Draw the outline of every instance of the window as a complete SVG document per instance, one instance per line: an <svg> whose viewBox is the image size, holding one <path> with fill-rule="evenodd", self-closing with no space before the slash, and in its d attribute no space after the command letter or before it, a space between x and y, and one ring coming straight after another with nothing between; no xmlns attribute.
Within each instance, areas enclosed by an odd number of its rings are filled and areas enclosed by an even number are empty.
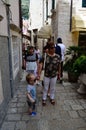
<svg viewBox="0 0 86 130"><path fill-rule="evenodd" d="M79 46L86 46L86 32L82 31L80 31L79 34L79 44L78 42Z"/></svg>
<svg viewBox="0 0 86 130"><path fill-rule="evenodd" d="M86 7L86 0L82 0L82 7Z"/></svg>

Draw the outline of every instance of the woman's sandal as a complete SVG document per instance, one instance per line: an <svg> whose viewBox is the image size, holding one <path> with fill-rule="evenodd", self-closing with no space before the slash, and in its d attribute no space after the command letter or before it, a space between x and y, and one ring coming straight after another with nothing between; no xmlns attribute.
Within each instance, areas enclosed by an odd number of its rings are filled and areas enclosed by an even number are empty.
<svg viewBox="0 0 86 130"><path fill-rule="evenodd" d="M50 99L51 104L54 105L55 105L55 100L54 99Z"/></svg>
<svg viewBox="0 0 86 130"><path fill-rule="evenodd" d="M42 100L42 105L45 106L46 106L46 100Z"/></svg>

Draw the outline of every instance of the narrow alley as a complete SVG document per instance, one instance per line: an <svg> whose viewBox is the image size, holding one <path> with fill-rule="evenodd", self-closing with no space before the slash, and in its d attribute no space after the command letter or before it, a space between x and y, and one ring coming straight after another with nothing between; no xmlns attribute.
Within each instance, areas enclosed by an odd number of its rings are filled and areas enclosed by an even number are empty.
<svg viewBox="0 0 86 130"><path fill-rule="evenodd" d="M86 130L86 5L86 0L0 0L0 130ZM47 77L54 77L52 71L56 72L57 66L56 62L52 56L56 57L55 56L56 51L55 47L57 43L61 48L61 44L65 45L64 50L62 46L62 48L60 55L61 57L61 64L63 67L64 63L66 67L58 69L58 73L62 69L68 73L72 72L74 80L79 79L80 83L72 83L68 82L68 78L66 73L64 73L64 78L61 73L60 81L64 80L62 84L58 82L56 84L56 88L55 105L51 105L49 97L47 100L47 105L42 107L42 87L39 85L37 85L37 92L36 115L31 117L28 113L28 105L26 99L26 89L27 83L25 78L26 74L24 69L31 67L33 67L27 70L33 71L33 68L38 69L41 67L36 66L36 60L38 63L39 58L41 63L42 59L42 56L45 51L44 50L45 46L47 46L47 50L51 50L49 53L51 61L55 64L55 70L50 68L47 63L45 68L49 68L50 70ZM85 88L83 91L84 94L80 94L76 90L80 87ZM35 53L39 56L29 54L30 46ZM50 47L48 43L49 40L53 42L53 46ZM36 70L38 79L40 76ZM60 42L58 42L57 38L60 38ZM60 58L58 58L58 63L60 63ZM53 89L55 85L51 85ZM32 64L27 63L32 61ZM27 58L30 56L30 59ZM34 64L34 67L31 65ZM47 61L45 56L45 60ZM51 74L52 76L48 75Z"/></svg>
<svg viewBox="0 0 86 130"><path fill-rule="evenodd" d="M44 107L41 103L42 96L41 91L42 91L40 86L37 86L37 103L36 107L37 115L33 117L29 115L28 114L27 112L28 108L26 100L26 96L25 94L26 90L26 86L27 84L25 80L25 75L23 75L23 77L21 81L20 81L18 85L18 89L15 94L13 98L9 103L9 107L7 113L7 114L2 125L2 127L0 130L86 130L86 95L81 95L77 93L78 84L72 84L67 81L67 79L65 80L64 81L63 84L57 83L56 90L56 102L55 106L51 105L48 98L47 103L48 104ZM64 75L64 79L66 78L66 75Z"/></svg>

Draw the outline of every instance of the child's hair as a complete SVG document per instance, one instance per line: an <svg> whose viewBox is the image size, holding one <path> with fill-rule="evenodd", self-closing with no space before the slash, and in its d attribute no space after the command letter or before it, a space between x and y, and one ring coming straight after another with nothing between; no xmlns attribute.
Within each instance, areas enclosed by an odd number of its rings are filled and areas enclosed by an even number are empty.
<svg viewBox="0 0 86 130"><path fill-rule="evenodd" d="M26 80L29 84L31 78L35 75L31 73L29 74L27 74L26 76Z"/></svg>

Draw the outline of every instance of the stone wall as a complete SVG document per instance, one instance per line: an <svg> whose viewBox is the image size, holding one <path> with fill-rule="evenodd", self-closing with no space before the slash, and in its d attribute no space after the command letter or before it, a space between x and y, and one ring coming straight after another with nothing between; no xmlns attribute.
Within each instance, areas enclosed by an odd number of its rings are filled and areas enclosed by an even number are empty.
<svg viewBox="0 0 86 130"><path fill-rule="evenodd" d="M62 38L64 43L66 46L67 47L73 44L72 41L72 33L70 31L70 2L66 1L62 0L64 1L58 0L58 3L57 3L55 12L52 18L52 22L53 30L55 39L55 43L56 42L57 37L61 37Z"/></svg>
<svg viewBox="0 0 86 130"><path fill-rule="evenodd" d="M1 36L0 37L0 90L3 90L1 91L0 92L0 98L1 96L0 101L0 127L6 114L8 108L8 104L11 98L11 92L10 77L10 73L9 69L10 71L9 64L9 59L8 46L8 42L7 37ZM21 73L22 70L20 68L19 71L16 76L14 80L13 81L13 94L15 93L17 88L18 88L18 83L20 79Z"/></svg>
<svg viewBox="0 0 86 130"><path fill-rule="evenodd" d="M1 124L6 112L7 106L8 103L11 97L10 83L9 68L9 63L8 50L7 37L0 37L0 62L1 76L2 81L0 82L2 82L2 86L3 98L1 102L0 103L0 124Z"/></svg>

